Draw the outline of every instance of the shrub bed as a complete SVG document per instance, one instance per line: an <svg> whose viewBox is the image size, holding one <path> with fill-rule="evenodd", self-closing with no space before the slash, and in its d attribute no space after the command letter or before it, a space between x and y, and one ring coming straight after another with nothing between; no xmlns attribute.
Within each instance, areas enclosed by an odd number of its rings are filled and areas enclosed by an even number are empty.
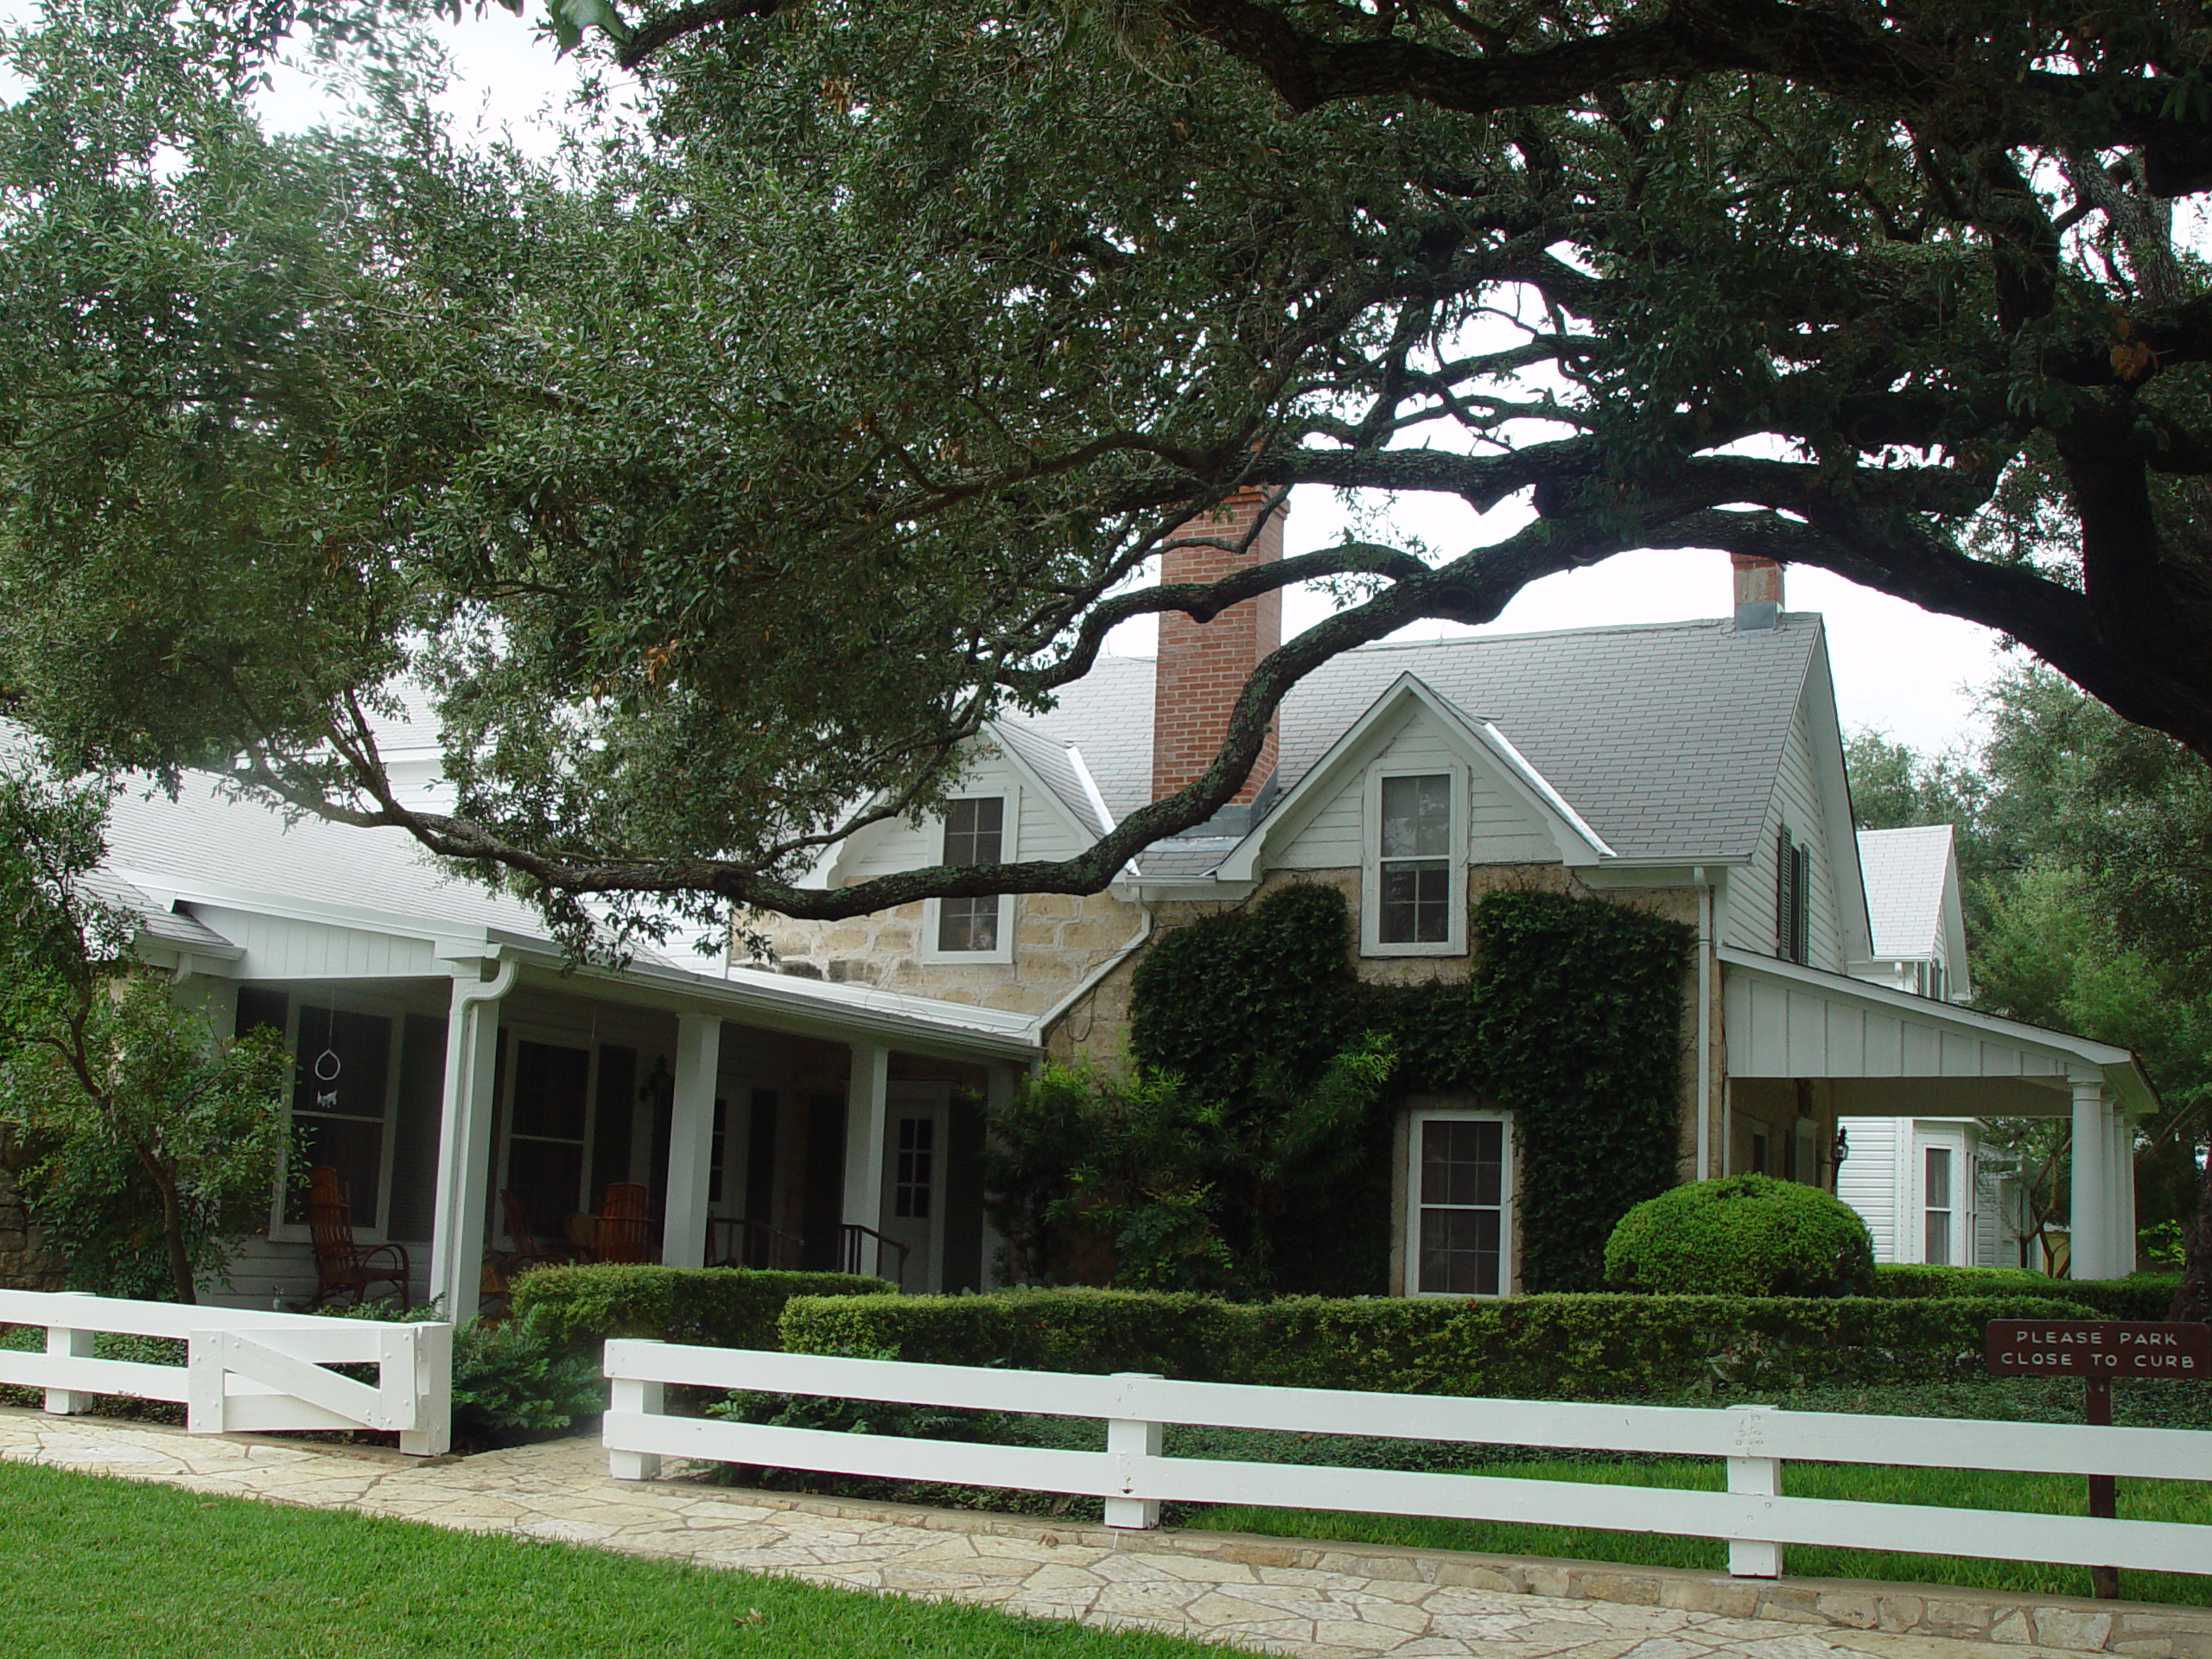
<svg viewBox="0 0 2212 1659"><path fill-rule="evenodd" d="M1605 1249L1607 1282L1618 1290L1682 1294L1803 1297L1872 1293L1875 1262L1867 1228L1857 1212L1830 1194L1809 1185L1751 1173L1677 1185L1635 1206L1615 1228Z"/></svg>
<svg viewBox="0 0 2212 1659"><path fill-rule="evenodd" d="M756 1270L728 1268L682 1268L648 1264L601 1263L548 1267L524 1273L516 1280L510 1300L512 1314L560 1344L594 1344L612 1338L638 1338L715 1346L774 1349L779 1345L778 1320L790 1298L895 1297L895 1286L882 1279L833 1273Z"/></svg>
<svg viewBox="0 0 2212 1659"><path fill-rule="evenodd" d="M1878 1266L1875 1271L1876 1295L1896 1298L1936 1298L2020 1295L2058 1297L2091 1309L2093 1317L2132 1320L2163 1321L2178 1287L2179 1272L2145 1273L2118 1280L2083 1281L2056 1280L2027 1269L1900 1264Z"/></svg>
<svg viewBox="0 0 2212 1659"><path fill-rule="evenodd" d="M788 1351L892 1354L906 1360L1077 1372L1149 1371L1182 1379L1397 1392L1527 1398L1632 1398L1673 1392L1940 1381L1980 1373L1984 1324L1996 1318L2088 1318L2084 1306L2054 1297L1795 1299L1594 1294L1535 1295L1496 1301L1294 1298L1262 1304L1230 1304L1204 1296L1058 1288L954 1297L795 1297L782 1312L781 1344Z"/></svg>

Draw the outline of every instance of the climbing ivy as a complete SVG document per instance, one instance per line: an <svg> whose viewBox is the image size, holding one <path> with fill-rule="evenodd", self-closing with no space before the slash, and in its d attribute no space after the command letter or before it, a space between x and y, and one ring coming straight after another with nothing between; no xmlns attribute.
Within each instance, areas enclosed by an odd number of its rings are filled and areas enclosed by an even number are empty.
<svg viewBox="0 0 2212 1659"><path fill-rule="evenodd" d="M1279 1287L1338 1294L1383 1289L1390 1242L1391 1134L1407 1095L1467 1091L1515 1113L1521 1152L1520 1212L1522 1282L1532 1291L1599 1288L1605 1238L1628 1209L1674 1183L1682 1067L1682 996L1693 935L1686 926L1616 904L1555 893L1509 891L1484 896L1470 911L1475 969L1471 979L1401 985L1365 984L1353 973L1349 908L1335 887L1301 882L1275 891L1249 908L1210 918L1166 935L1140 965L1133 982L1132 1055L1141 1065L1179 1074L1192 1099L1232 1104L1252 1092L1310 1084L1344 1048L1370 1036L1386 1039L1396 1067L1364 1130L1369 1147L1332 1192L1317 1194L1277 1230L1272 1246Z"/></svg>

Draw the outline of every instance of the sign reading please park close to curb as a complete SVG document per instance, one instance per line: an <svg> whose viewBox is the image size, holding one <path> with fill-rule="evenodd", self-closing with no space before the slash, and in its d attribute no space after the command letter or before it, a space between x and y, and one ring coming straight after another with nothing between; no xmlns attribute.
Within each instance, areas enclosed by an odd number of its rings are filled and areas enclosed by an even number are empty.
<svg viewBox="0 0 2212 1659"><path fill-rule="evenodd" d="M1986 1361L1990 1372L1996 1375L2075 1375L2088 1376L2164 1376L2202 1380L2212 1376L2212 1325L2198 1323L2000 1319L1986 1325Z"/></svg>

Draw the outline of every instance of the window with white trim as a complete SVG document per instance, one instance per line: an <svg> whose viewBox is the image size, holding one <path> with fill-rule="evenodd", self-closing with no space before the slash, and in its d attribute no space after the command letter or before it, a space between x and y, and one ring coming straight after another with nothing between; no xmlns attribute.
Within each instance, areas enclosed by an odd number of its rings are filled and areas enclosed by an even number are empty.
<svg viewBox="0 0 2212 1659"><path fill-rule="evenodd" d="M925 957L941 961L1007 962L1011 959L1011 905L1007 894L990 894L968 897L946 897L931 900L925 917ZM957 798L945 804L939 862L955 868L1001 863L1012 856L1013 802L1006 794Z"/></svg>
<svg viewBox="0 0 2212 1659"><path fill-rule="evenodd" d="M1465 952L1464 774L1456 769L1430 772L1376 772L1367 781L1365 879L1363 906L1363 951L1370 955L1447 955Z"/></svg>
<svg viewBox="0 0 2212 1659"><path fill-rule="evenodd" d="M393 1151L391 1129L397 1101L398 1020L391 1014L302 1001L293 1009L293 1046L296 1065L290 1115L299 1167L328 1166L336 1172L356 1230L380 1233L384 1225ZM305 1225L306 1183L287 1179L282 1197L282 1220L289 1225Z"/></svg>
<svg viewBox="0 0 2212 1659"><path fill-rule="evenodd" d="M1953 1264L1954 1195L1954 1150L1948 1147L1929 1146L1923 1147L1923 1262L1935 1265Z"/></svg>
<svg viewBox="0 0 2212 1659"><path fill-rule="evenodd" d="M1413 1295L1493 1296L1507 1294L1511 1285L1512 1149L1510 1121L1500 1112L1424 1109L1413 1114L1409 1125L1407 1197L1406 1291Z"/></svg>

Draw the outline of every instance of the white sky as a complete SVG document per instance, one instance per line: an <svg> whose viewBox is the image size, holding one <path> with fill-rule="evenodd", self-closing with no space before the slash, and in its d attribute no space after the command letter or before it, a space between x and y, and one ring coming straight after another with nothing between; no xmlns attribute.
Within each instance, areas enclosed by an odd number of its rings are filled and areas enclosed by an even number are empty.
<svg viewBox="0 0 2212 1659"><path fill-rule="evenodd" d="M1947 748L1971 736L1975 689L1994 674L2001 658L1997 636L1977 626L1936 614L1808 567L1787 572L1787 607L1825 613L1840 714L1847 729L1875 727L1922 750ZM1732 603L1728 558L1720 553L1668 551L1622 555L1587 570L1547 578L1526 588L1486 632L1511 632L1725 615ZM577 63L560 60L533 24L494 6L446 31L457 75L443 103L464 130L506 135L523 148L542 153L550 146L537 116L557 105L577 82ZM1408 532L1448 556L1512 528L1510 503L1481 525L1463 503L1408 499L1363 533ZM1300 552L1336 540L1344 516L1332 492L1302 488L1294 498L1286 550ZM265 101L273 124L297 130L327 116L330 105L309 77L281 73ZM1306 626L1327 612L1324 597L1300 591L1288 596L1286 632ZM1152 625L1145 621L1116 632L1114 648L1143 654L1151 650ZM1441 622L1420 624L1400 637L1446 637L1471 631ZM25 16L34 9L24 0L0 0L0 20Z"/></svg>

